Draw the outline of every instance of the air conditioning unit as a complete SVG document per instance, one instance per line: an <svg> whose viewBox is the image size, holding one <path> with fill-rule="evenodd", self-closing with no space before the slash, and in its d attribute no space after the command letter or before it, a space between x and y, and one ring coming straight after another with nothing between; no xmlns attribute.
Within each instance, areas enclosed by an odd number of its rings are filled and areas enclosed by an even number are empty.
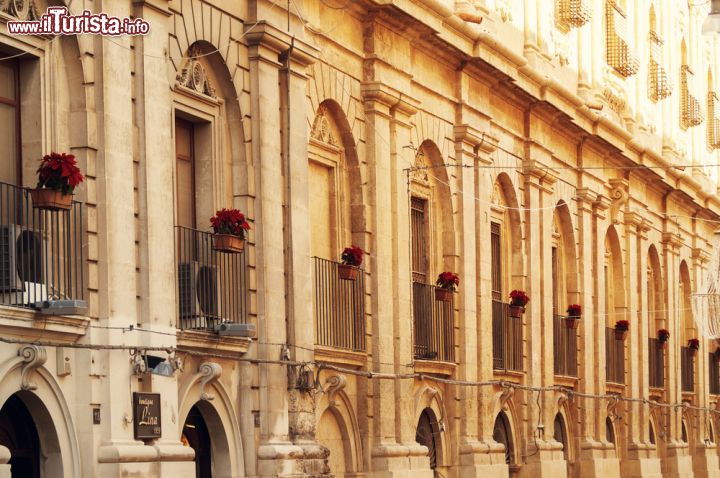
<svg viewBox="0 0 720 478"><path fill-rule="evenodd" d="M219 309L219 301L218 272L215 266L202 264L195 261L179 263L178 270L179 306L181 329L212 329L215 323L220 322Z"/></svg>
<svg viewBox="0 0 720 478"><path fill-rule="evenodd" d="M38 302L48 300L47 288L44 282L44 271L43 266L48 258L43 256L47 248L43 245L44 240L41 232L18 225L10 225L0 225L0 303L11 305L29 305Z"/></svg>

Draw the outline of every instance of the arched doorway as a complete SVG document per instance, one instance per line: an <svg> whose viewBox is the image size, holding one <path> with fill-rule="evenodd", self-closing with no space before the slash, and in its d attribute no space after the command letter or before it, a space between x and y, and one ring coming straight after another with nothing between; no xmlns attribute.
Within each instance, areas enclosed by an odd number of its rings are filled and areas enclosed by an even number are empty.
<svg viewBox="0 0 720 478"><path fill-rule="evenodd" d="M437 466L437 446L439 445L437 437L438 430L436 417L433 411L429 408L425 408L422 412L420 416L416 430L416 442L427 447L429 451L430 467L434 470Z"/></svg>
<svg viewBox="0 0 720 478"><path fill-rule="evenodd" d="M21 398L15 393L5 402L0 410L0 444L8 448L11 454L11 478L40 478L40 441L36 425L28 409Z"/></svg>
<svg viewBox="0 0 720 478"><path fill-rule="evenodd" d="M195 460L196 478L212 478L212 445L210 436L207 425L196 404L191 408L184 425L182 433L182 440L184 444L193 448L195 452Z"/></svg>
<svg viewBox="0 0 720 478"><path fill-rule="evenodd" d="M503 444L505 447L505 461L510 470L514 470L515 459L514 454L514 447L512 435L512 431L509 420L505 412L500 411L495 421L493 433L493 439L497 442Z"/></svg>

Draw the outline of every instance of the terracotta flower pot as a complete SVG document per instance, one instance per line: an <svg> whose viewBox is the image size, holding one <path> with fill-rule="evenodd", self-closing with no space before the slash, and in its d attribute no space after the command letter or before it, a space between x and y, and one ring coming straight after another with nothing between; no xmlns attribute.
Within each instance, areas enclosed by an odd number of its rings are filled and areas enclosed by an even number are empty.
<svg viewBox="0 0 720 478"><path fill-rule="evenodd" d="M245 241L241 237L229 234L213 234L213 249L220 252L233 253L238 253L243 252Z"/></svg>
<svg viewBox="0 0 720 478"><path fill-rule="evenodd" d="M663 349L667 349L667 347L668 341L666 340L662 341L659 341L659 347Z"/></svg>
<svg viewBox="0 0 720 478"><path fill-rule="evenodd" d="M452 301L453 294L453 290L445 289L440 287L436 287L435 290L435 296L437 301L448 302Z"/></svg>
<svg viewBox="0 0 720 478"><path fill-rule="evenodd" d="M71 208L73 199L73 194L65 194L59 190L43 188L39 188L30 191L33 207L37 209L50 210L68 210Z"/></svg>
<svg viewBox="0 0 720 478"><path fill-rule="evenodd" d="M510 304L509 307L509 315L514 318L520 318L526 309L522 306Z"/></svg>
<svg viewBox="0 0 720 478"><path fill-rule="evenodd" d="M354 281L358 277L359 268L350 265L342 264L338 264L338 275L340 279Z"/></svg>
<svg viewBox="0 0 720 478"><path fill-rule="evenodd" d="M578 327L580 320L580 316L569 316L565 318L565 324L567 328L571 329L575 329Z"/></svg>
<svg viewBox="0 0 720 478"><path fill-rule="evenodd" d="M616 340L625 340L625 339L627 335L628 331L629 330L615 329L615 334Z"/></svg>

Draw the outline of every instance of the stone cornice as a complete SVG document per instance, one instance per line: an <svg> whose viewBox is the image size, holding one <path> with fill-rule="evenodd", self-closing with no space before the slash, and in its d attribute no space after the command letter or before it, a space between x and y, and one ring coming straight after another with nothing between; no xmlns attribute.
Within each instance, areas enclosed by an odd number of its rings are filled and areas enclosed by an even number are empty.
<svg viewBox="0 0 720 478"><path fill-rule="evenodd" d="M392 110L400 112L410 116L416 113L419 105L419 101L409 95L378 81L362 82L361 85L362 96L364 101L374 101L382 104Z"/></svg>
<svg viewBox="0 0 720 478"><path fill-rule="evenodd" d="M319 49L304 40L291 35L287 32L278 28L264 20L252 25L246 25L245 32L245 38L249 46L264 46L275 52L279 55L287 54L292 44L291 60L299 66L303 67L308 66L316 61L319 57Z"/></svg>

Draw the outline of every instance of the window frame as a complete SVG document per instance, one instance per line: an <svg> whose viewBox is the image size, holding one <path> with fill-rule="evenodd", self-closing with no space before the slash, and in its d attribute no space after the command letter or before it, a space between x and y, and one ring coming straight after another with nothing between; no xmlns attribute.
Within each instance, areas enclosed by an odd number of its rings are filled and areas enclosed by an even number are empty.
<svg viewBox="0 0 720 478"><path fill-rule="evenodd" d="M20 83L20 62L16 59L9 60L0 60L0 64L5 64L9 65L14 74L14 79L15 99L13 100L0 96L0 103L10 106L14 108L15 116L15 170L14 185L22 185L22 147L21 114L21 107L22 101Z"/></svg>

